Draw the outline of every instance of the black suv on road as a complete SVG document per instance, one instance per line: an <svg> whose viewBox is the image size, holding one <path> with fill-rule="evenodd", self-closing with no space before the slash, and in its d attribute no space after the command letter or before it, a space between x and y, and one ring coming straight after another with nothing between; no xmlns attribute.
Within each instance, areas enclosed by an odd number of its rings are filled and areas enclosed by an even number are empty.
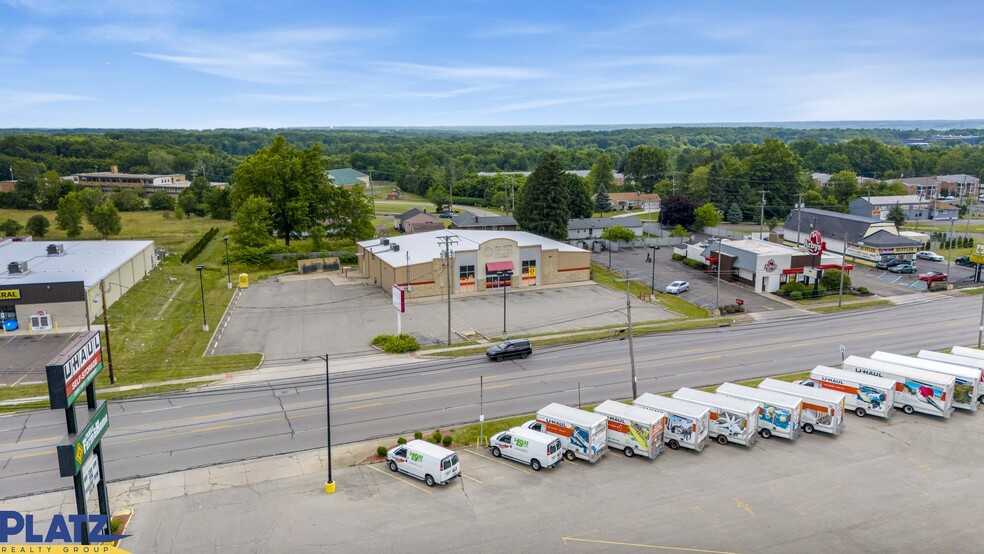
<svg viewBox="0 0 984 554"><path fill-rule="evenodd" d="M486 353L487 358L496 361L511 358L527 358L532 352L531 342L527 339L510 339L489 348Z"/></svg>

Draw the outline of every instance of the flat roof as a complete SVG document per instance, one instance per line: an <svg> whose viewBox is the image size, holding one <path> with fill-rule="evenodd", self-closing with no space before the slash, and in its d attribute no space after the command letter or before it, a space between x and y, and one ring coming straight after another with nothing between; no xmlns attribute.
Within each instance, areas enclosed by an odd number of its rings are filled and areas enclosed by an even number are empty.
<svg viewBox="0 0 984 554"><path fill-rule="evenodd" d="M382 245L380 239L361 241L357 243L391 266L425 263L441 257L443 253L443 242L438 238L449 236L458 243L451 246L452 252L461 252L476 251L481 244L492 239L506 238L516 241L519 247L540 246L542 250L556 250L560 252L576 252L587 253L586 250L544 237L521 231L506 231L447 229L407 235L388 237L389 245ZM400 246L398 251L393 251L391 247L394 243Z"/></svg>
<svg viewBox="0 0 984 554"><path fill-rule="evenodd" d="M121 240L109 240L107 241L42 241L24 242L0 241L0 286L14 286L28 284L83 281L87 289L97 284L108 275L147 248L153 246L153 241ZM27 261L29 273L11 275L8 271L8 263ZM64 245L64 256L47 256L47 247L50 243Z"/></svg>
<svg viewBox="0 0 984 554"><path fill-rule="evenodd" d="M724 246L728 246L754 253L760 255L778 255L791 254L796 255L805 254L801 250L791 247L757 239L746 239L740 240L722 239L720 243Z"/></svg>

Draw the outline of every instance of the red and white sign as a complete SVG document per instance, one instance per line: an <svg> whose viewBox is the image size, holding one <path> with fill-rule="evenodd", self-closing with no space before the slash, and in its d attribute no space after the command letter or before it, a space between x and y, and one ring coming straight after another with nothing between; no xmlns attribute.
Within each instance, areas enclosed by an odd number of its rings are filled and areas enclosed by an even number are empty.
<svg viewBox="0 0 984 554"><path fill-rule="evenodd" d="M778 268L777 264L774 259L769 259L764 266L764 270L767 272L773 272Z"/></svg>
<svg viewBox="0 0 984 554"><path fill-rule="evenodd" d="M820 233L818 230L813 230L804 245L806 248L808 253L815 256L821 254L823 251L825 246Z"/></svg>
<svg viewBox="0 0 984 554"><path fill-rule="evenodd" d="M401 313L405 313L405 292L403 288L398 285L394 284L392 290L392 298L393 306Z"/></svg>

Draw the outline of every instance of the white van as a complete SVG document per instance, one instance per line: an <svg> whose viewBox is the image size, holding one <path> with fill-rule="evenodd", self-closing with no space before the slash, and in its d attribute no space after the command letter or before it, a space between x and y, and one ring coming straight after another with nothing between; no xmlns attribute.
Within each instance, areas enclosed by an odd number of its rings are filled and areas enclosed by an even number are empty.
<svg viewBox="0 0 984 554"><path fill-rule="evenodd" d="M570 461L580 458L593 463L600 459L607 451L607 417L557 403L552 403L537 412L536 419L524 423L522 427L560 437L565 456Z"/></svg>
<svg viewBox="0 0 984 554"><path fill-rule="evenodd" d="M953 407L974 412L978 410L979 403L978 398L982 393L981 389L982 381L982 373L980 369L933 360L877 351L871 355L871 359L883 361L952 376L955 378L953 401Z"/></svg>
<svg viewBox="0 0 984 554"><path fill-rule="evenodd" d="M562 461L562 445L560 440L552 435L532 430L522 427L517 427L495 434L489 440L489 449L494 457L506 457L529 465L534 471L538 471L543 467L553 468Z"/></svg>
<svg viewBox="0 0 984 554"><path fill-rule="evenodd" d="M751 447L755 444L758 428L758 421L759 405L755 402L747 401L690 388L681 388L671 396L672 398L705 406L710 409L709 420L709 436L716 439L719 444L725 445L731 442Z"/></svg>
<svg viewBox="0 0 984 554"><path fill-rule="evenodd" d="M845 393L845 408L853 410L858 417L863 417L868 414L888 418L893 415L894 395L897 382L893 380L860 373L850 372L825 366L816 366L811 372L809 380L799 383L804 386L813 387Z"/></svg>
<svg viewBox="0 0 984 554"><path fill-rule="evenodd" d="M676 450L682 447L701 452L709 441L709 419L710 409L705 406L649 393L645 393L633 401L633 405L651 410L666 413L668 421L664 435L666 444L671 450Z"/></svg>
<svg viewBox="0 0 984 554"><path fill-rule="evenodd" d="M799 427L802 408L802 401L799 397L795 397L784 394L725 382L716 389L717 393L734 398L756 402L760 405L759 418L759 433L762 438L768 439L774 435L792 440L796 439L800 433Z"/></svg>
<svg viewBox="0 0 984 554"><path fill-rule="evenodd" d="M844 422L845 394L840 392L804 386L774 379L768 378L759 383L758 388L785 394L801 398L803 403L800 421L802 430L808 434L812 433L817 430L835 435L839 435L842 431Z"/></svg>
<svg viewBox="0 0 984 554"><path fill-rule="evenodd" d="M891 379L897 382L893 404L907 414L917 412L949 418L954 410L952 402L955 380L953 376L937 373L857 356L849 356L842 364L843 368L850 371Z"/></svg>
<svg viewBox="0 0 984 554"><path fill-rule="evenodd" d="M460 466L457 454L453 451L423 440L413 440L404 445L400 445L390 450L387 455L389 469L394 472L398 471L425 481L428 486L432 487L438 484L444 485L460 475Z"/></svg>
<svg viewBox="0 0 984 554"><path fill-rule="evenodd" d="M668 418L663 412L650 410L610 400L608 400L594 408L594 413L604 415L607 419L607 436L608 446L622 451L627 458L637 454L654 460L662 450L664 431Z"/></svg>

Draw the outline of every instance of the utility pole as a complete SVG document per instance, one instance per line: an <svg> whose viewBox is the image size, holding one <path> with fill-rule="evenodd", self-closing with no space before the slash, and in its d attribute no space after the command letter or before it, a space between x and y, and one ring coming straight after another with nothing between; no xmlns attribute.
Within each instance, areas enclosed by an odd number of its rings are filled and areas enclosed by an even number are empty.
<svg viewBox="0 0 984 554"><path fill-rule="evenodd" d="M760 239L762 238L764 225L764 209L766 201L765 200L765 195L766 191L764 190L759 191L762 195L760 210Z"/></svg>
<svg viewBox="0 0 984 554"><path fill-rule="evenodd" d="M848 233L845 232L844 237L844 246L842 254L842 261L840 275L839 295L838 302L838 308L842 307L843 290L846 259L847 244L848 238Z"/></svg>
<svg viewBox="0 0 984 554"><path fill-rule="evenodd" d="M627 327L630 360L631 378L632 398L638 398L636 371L634 355L632 325L631 310L630 287L631 279L627 278L619 281L624 281L626 285L626 301Z"/></svg>
<svg viewBox="0 0 984 554"><path fill-rule="evenodd" d="M949 250L947 260L947 282L949 282L950 265L952 257L952 253L954 240L954 226L956 219L955 217L951 219L951 224L950 235L948 238Z"/></svg>
<svg viewBox="0 0 984 554"><path fill-rule="evenodd" d="M411 291L411 287L410 268L410 256L409 251L406 251L406 259L407 259L405 275L406 280L405 287L405 300L409 301L409 295Z"/></svg>
<svg viewBox="0 0 984 554"><path fill-rule="evenodd" d="M802 211L803 207L803 193L799 193L799 201L797 205L797 248L801 243L800 241L801 237L800 232Z"/></svg>
<svg viewBox="0 0 984 554"><path fill-rule="evenodd" d="M110 337L107 308L107 300L104 281L100 280L100 288L102 300L102 309L104 325L104 332L106 336L106 350L108 370L109 370L110 383L115 384L115 379L111 355Z"/></svg>
<svg viewBox="0 0 984 554"><path fill-rule="evenodd" d="M453 195L454 173L454 166L453 161L449 160L449 191L449 212L454 213L453 206Z"/></svg>
<svg viewBox="0 0 984 554"><path fill-rule="evenodd" d="M511 210L509 215L514 215L515 207L515 198L514 183L514 179L512 175L510 175L510 192L511 206Z"/></svg>
<svg viewBox="0 0 984 554"><path fill-rule="evenodd" d="M450 247L458 243L452 234L438 237L439 242L443 242L446 274L447 274L447 316L448 320L447 333L447 342L450 347L451 343L451 282L451 276L452 268Z"/></svg>
<svg viewBox="0 0 984 554"><path fill-rule="evenodd" d="M715 310L720 316L720 305L719 298L720 294L721 272L721 244L722 238L718 238L717 259L717 278L716 289L715 306Z"/></svg>
<svg viewBox="0 0 984 554"><path fill-rule="evenodd" d="M373 213L373 218L377 217L376 216L375 204L374 187L372 176L372 169L368 170L370 190L372 195L370 196Z"/></svg>

